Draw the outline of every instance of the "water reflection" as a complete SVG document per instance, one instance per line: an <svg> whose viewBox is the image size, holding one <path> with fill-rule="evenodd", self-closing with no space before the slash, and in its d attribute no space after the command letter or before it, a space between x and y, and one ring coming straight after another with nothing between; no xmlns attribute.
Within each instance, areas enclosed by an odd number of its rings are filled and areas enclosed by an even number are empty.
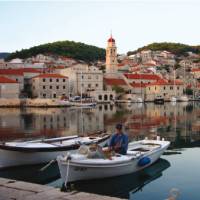
<svg viewBox="0 0 200 200"><path fill-rule="evenodd" d="M183 103L177 103L173 106L170 102L163 105L156 105L152 103L140 104L142 103L134 104L122 104L115 106L107 104L98 105L96 108L89 109L59 108L51 108L47 109L39 108L15 109L14 108L10 109L0 108L0 139L2 140L23 139L45 137L53 137L77 134L81 135L106 129L110 132L114 131L114 127L117 122L120 122L124 124L131 140L138 140L147 137L152 138L158 135L172 141L172 146L176 146L180 147L185 145L187 146L192 143L198 146L198 142L200 138L200 124L199 120L200 114L200 103L187 102L187 104Z"/></svg>
<svg viewBox="0 0 200 200"><path fill-rule="evenodd" d="M12 179L17 180L34 183L41 184L47 184L56 180L60 178L59 170L56 162L44 170L41 169L45 166L44 164L28 166L13 167L5 169L1 169L0 172L0 177Z"/></svg>

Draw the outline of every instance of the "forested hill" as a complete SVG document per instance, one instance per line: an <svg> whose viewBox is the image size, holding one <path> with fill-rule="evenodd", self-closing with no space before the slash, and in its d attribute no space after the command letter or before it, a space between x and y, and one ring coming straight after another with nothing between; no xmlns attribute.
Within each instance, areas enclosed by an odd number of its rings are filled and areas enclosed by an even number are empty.
<svg viewBox="0 0 200 200"><path fill-rule="evenodd" d="M138 49L135 51L130 51L126 54L130 55L143 50L154 50L152 51L162 50L160 51L165 50L171 52L177 55L178 56L183 55L187 52L191 52L200 54L200 46L193 46L177 43L171 43L166 42L162 43L153 43Z"/></svg>
<svg viewBox="0 0 200 200"><path fill-rule="evenodd" d="M80 60L82 60L88 62L100 60L105 60L105 49L96 47L95 46L87 45L83 43L71 41L59 41L57 42L56 42L44 44L37 46L32 47L28 49L23 49L10 54L7 58L7 60L9 60L15 58L21 58L23 59L28 58L34 56L38 54L47 54L52 55L65 56Z"/></svg>

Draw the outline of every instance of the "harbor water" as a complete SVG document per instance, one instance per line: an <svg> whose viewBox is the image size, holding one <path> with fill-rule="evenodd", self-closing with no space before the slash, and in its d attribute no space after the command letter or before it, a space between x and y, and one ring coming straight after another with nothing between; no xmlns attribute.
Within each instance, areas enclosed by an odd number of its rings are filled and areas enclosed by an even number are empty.
<svg viewBox="0 0 200 200"><path fill-rule="evenodd" d="M21 141L33 139L57 137L76 134L81 135L91 134L101 130L106 130L111 133L114 131L115 124L119 122L124 124L125 130L129 137L130 141L144 139L145 137L152 138L160 137L171 141L171 146L159 160L151 166L140 172L128 175L106 179L80 182L72 184L72 190L88 192L122 198L137 200L166 199L175 193L179 197L176 199L189 200L200 200L200 187L199 185L200 175L199 171L200 165L199 157L200 153L200 103L196 102L190 102L188 103L166 103L163 105L156 105L152 103L140 104L122 104L114 106L109 104L99 105L95 108L86 109L74 108L49 108L45 109L39 108L28 108L24 109L8 108L0 108L0 141L6 141L19 140ZM39 170L45 165L18 167L0 170L0 177L8 178L49 185L56 187L62 187L62 183L60 178L57 164L53 164L44 171Z"/></svg>

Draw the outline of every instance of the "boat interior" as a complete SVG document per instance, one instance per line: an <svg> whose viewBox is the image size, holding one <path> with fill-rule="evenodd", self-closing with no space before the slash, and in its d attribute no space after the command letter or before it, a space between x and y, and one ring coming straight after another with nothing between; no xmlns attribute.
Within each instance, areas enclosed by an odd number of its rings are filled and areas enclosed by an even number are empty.
<svg viewBox="0 0 200 200"><path fill-rule="evenodd" d="M137 156L139 153L139 155L143 154L147 152L153 151L161 147L161 144L155 143L137 143L131 147L128 148L127 155L133 155Z"/></svg>

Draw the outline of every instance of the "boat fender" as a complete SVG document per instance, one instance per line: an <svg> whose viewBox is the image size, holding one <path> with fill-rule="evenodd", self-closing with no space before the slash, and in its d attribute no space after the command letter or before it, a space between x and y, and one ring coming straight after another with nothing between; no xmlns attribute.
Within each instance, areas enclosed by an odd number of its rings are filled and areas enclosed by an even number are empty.
<svg viewBox="0 0 200 200"><path fill-rule="evenodd" d="M141 167L142 167L150 163L151 161L149 157L145 157L141 158L138 162L138 166Z"/></svg>

